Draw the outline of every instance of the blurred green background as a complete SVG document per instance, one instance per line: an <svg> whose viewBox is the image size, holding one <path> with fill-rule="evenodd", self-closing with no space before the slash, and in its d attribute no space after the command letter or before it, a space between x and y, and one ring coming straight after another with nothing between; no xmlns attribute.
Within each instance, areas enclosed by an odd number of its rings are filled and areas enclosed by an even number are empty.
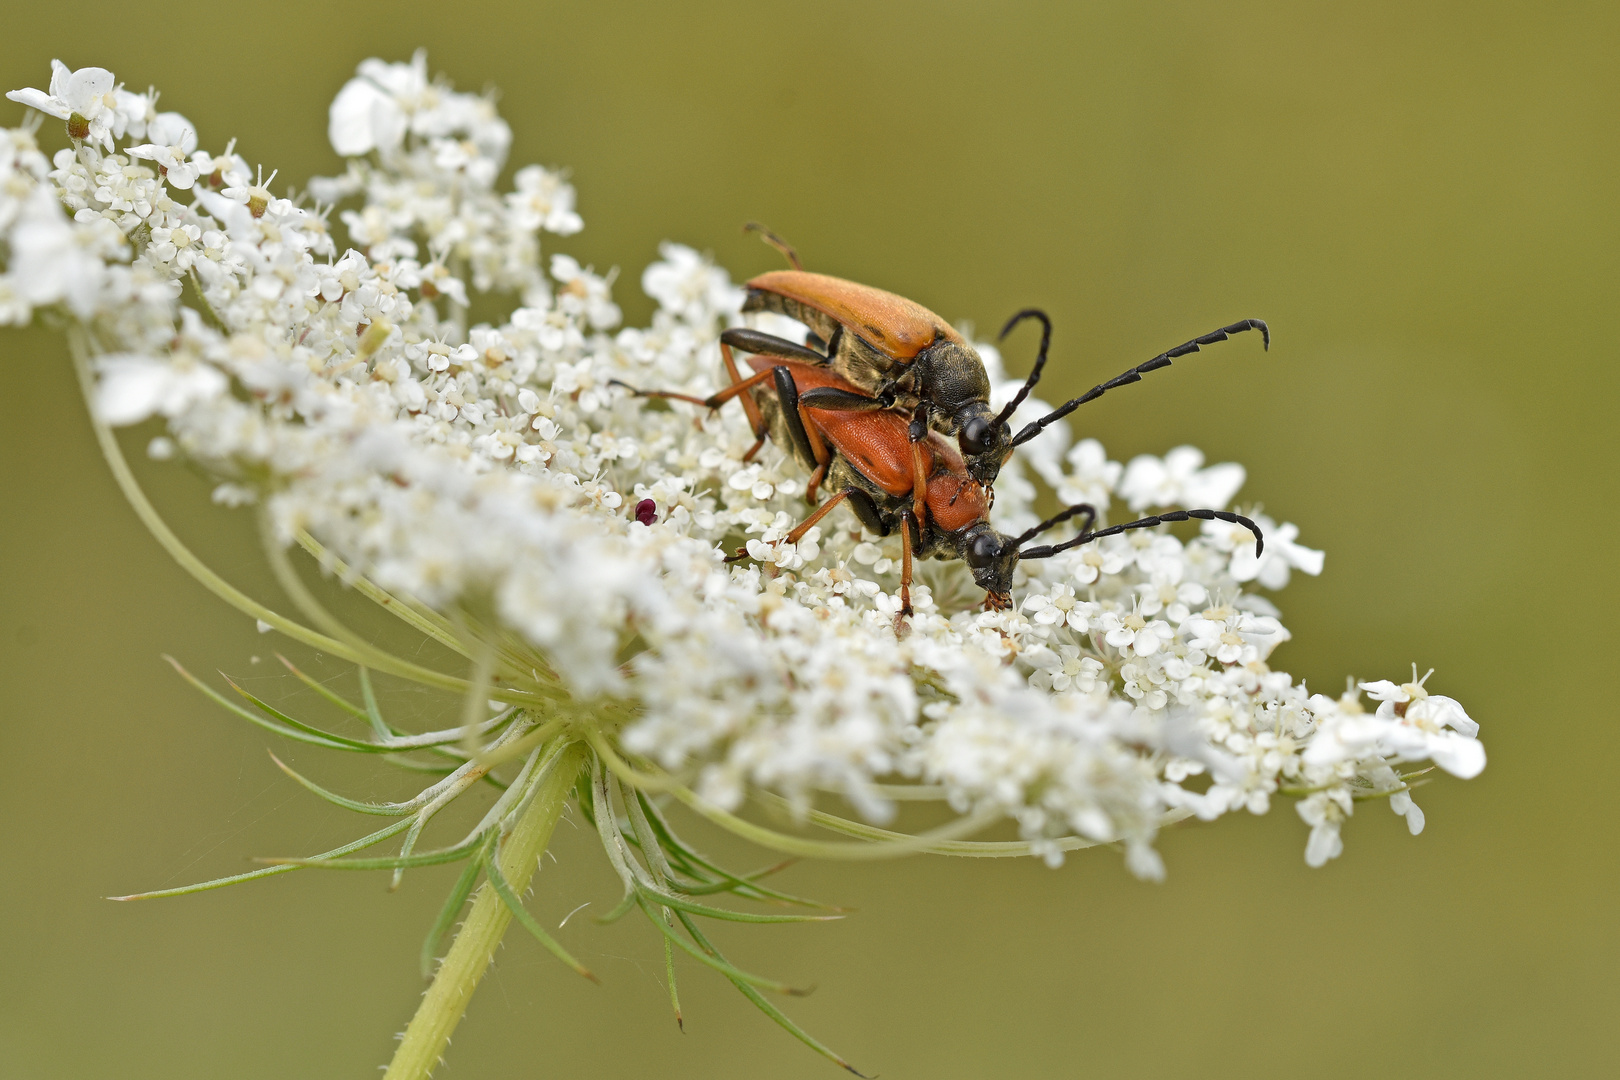
<svg viewBox="0 0 1620 1080"><path fill-rule="evenodd" d="M0 53L4 87L45 86L50 59L105 66L195 120L211 149L229 139L288 184L339 167L325 140L326 104L364 56L406 59L418 44L461 89L497 86L516 135L513 160L571 167L588 229L553 248L623 272L619 297L633 322L648 315L638 276L666 236L710 251L739 278L779 264L739 223L759 218L793 239L814 268L883 286L986 329L1031 303L1049 309L1058 327L1046 397L1077 391L1161 349L1240 316L1270 320L1273 351L1243 338L1087 408L1080 417L1119 460L1189 442L1250 469L1244 494L1329 553L1325 571L1279 596L1295 638L1275 660L1319 689L1436 666L1430 689L1460 698L1482 725L1490 767L1472 783L1445 778L1419 793L1430 827L1416 839L1381 805L1360 808L1339 861L1309 872L1293 805L1166 834L1167 884L1137 883L1110 852L1079 854L1065 866L919 859L874 867L796 866L786 886L862 909L842 924L720 933L743 965L821 987L792 1013L864 1068L888 1077L1613 1076L1620 1043L1616 886L1616 323L1620 8L1602 3L1108 4L169 4L150 9L89 2L9 8ZM377 796L402 790L372 767L281 744L217 711L171 676L160 651L299 703L262 636L169 564L120 499L93 447L60 338L39 330L0 335L8 404L0 431L0 855L0 1073L7 1077L366 1077L385 1059L419 995L415 950L455 870L417 871L391 896L381 875L301 874L180 900L117 906L97 897L238 872L249 855L312 852L361 829L275 772L267 745L340 790ZM565 937L606 984L584 985L527 940L509 942L452 1046L444 1077L827 1077L835 1074L704 971L686 971L684 1037L667 1012L657 938L633 920L605 930L578 918ZM244 514L211 508L200 478L138 461L155 499L216 568L279 606ZM533 900L545 920L614 892L595 840L565 826ZM402 720L427 724L443 704L398 691ZM1027 371L1029 340L1018 340L1009 365Z"/></svg>

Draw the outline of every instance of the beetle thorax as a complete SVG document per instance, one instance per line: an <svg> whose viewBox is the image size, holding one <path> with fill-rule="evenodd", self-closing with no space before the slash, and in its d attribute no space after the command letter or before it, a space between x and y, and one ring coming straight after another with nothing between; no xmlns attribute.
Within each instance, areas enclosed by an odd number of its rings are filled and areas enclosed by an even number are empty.
<svg viewBox="0 0 1620 1080"><path fill-rule="evenodd" d="M958 459L957 467L953 470L938 472L928 480L926 500L930 518L942 532L953 533L988 518L990 503L987 489L969 477L961 467Z"/></svg>
<svg viewBox="0 0 1620 1080"><path fill-rule="evenodd" d="M914 367L920 392L930 403L937 417L936 430L942 429L953 435L964 409L976 403L987 410L990 387L982 359L972 347L965 343L942 338L918 354Z"/></svg>

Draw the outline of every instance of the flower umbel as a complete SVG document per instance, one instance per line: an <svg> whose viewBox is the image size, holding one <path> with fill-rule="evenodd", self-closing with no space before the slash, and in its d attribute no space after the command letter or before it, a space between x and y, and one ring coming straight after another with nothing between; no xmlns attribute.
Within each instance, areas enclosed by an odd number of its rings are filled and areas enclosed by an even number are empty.
<svg viewBox="0 0 1620 1080"><path fill-rule="evenodd" d="M1385 797L1415 835L1425 825L1400 766L1424 760L1465 779L1485 766L1475 722L1423 680L1366 682L1337 699L1311 693L1268 660L1289 634L1272 602L1250 590L1321 572L1323 556L1265 517L1263 556L1245 530L1212 520L1196 536L1144 529L1019 565L1010 608L976 610L971 575L956 561L931 566L913 589L909 634L895 634L901 549L840 510L797 539L807 480L779 446L742 461L755 438L739 408L701 417L628 394L616 384L657 386L702 398L717 389L719 333L742 322L742 290L697 250L667 243L640 283L660 306L647 327L622 328L613 279L540 242L584 227L565 173L529 165L496 190L512 134L489 100L429 79L423 53L404 65L368 59L331 105L329 136L349 166L309 191L338 210L349 247L334 238L324 210L276 194L275 181L227 148L209 153L185 118L118 87L110 71L54 67L49 91L17 90L10 98L66 121L73 144L47 159L27 126L0 135L0 322L22 325L45 313L66 323L102 447L121 486L158 540L198 579L261 626L355 665L358 701L287 666L358 730L296 718L232 685L241 703L192 678L217 703L280 736L438 774L412 800L358 803L287 771L320 798L395 822L342 847L174 893L310 867L404 869L460 859L468 864L423 947L425 971L470 897L473 905L388 1075L426 1076L510 919L579 972L588 974L520 902L530 872L569 800L593 825L625 892L607 919L639 911L663 939L673 1006L676 951L718 972L787 1030L846 1067L764 996L795 990L732 967L702 932L699 919L778 922L838 916L768 885L768 874L724 871L679 836L679 817L693 812L785 856L862 859L917 851L1044 858L1118 842L1133 874L1162 877L1155 835L1178 819L1267 810L1274 794L1299 798L1311 866L1336 858L1356 802ZM1013 534L1037 522L1035 476L1064 498L1131 507L1226 506L1245 474L1185 446L1122 466L1059 423L1009 460L998 481L993 524ZM302 616L293 620L242 594L197 560L147 504L110 428L159 418L153 457L186 460L217 478L216 501L256 513L270 564ZM309 564L333 575L466 661L464 671L440 671L381 648L337 619L304 580ZM373 675L411 681L461 698L458 722L411 735L376 707ZM491 805L470 833L433 848L419 841L447 804L488 793ZM959 817L920 836L883 829L906 799L937 799ZM751 800L842 838L775 831L744 816ZM508 297L506 317L469 326L475 293ZM1010 820L1018 841L975 841L973 832ZM720 893L772 906L743 912L714 902ZM395 854L354 854L398 837ZM854 807L854 819L827 811L830 797Z"/></svg>

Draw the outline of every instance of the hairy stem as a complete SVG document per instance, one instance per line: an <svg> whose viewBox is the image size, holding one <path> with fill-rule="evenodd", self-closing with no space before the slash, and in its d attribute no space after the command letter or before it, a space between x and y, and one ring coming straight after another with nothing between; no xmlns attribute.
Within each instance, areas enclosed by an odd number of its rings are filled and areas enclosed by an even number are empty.
<svg viewBox="0 0 1620 1080"><path fill-rule="evenodd" d="M431 1074L468 1006L473 993L490 964L513 915L487 881L476 892L472 908L411 1021L383 1080L424 1080ZM564 749L503 845L499 865L515 893L524 893L573 789L587 751L581 743Z"/></svg>

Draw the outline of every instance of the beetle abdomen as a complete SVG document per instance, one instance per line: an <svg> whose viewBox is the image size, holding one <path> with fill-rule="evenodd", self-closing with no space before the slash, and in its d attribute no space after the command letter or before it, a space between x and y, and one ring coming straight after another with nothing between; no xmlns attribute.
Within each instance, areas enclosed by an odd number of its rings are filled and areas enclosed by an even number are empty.
<svg viewBox="0 0 1620 1080"><path fill-rule="evenodd" d="M764 289L751 288L743 307L744 312L769 311L802 323L829 345L831 365L855 386L872 393L904 372L908 363L889 355L863 337L861 328L847 328L830 314L790 296ZM897 397L897 404L907 408L914 408L917 401L914 395L908 399L902 394Z"/></svg>
<svg viewBox="0 0 1620 1080"><path fill-rule="evenodd" d="M839 324L832 316L794 298L767 290L753 288L751 283L742 309L744 313L763 311L776 313L804 324L824 341L831 341Z"/></svg>

